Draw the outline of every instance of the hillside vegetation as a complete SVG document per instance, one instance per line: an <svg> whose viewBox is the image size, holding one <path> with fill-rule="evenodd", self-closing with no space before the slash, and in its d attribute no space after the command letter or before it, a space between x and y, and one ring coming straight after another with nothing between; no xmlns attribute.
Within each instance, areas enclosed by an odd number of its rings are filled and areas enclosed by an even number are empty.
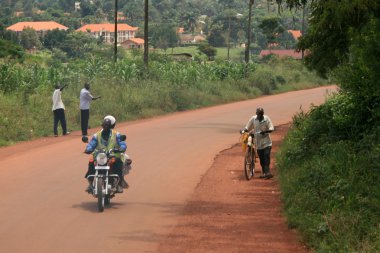
<svg viewBox="0 0 380 253"><path fill-rule="evenodd" d="M301 41L300 46L311 51L306 60L309 67L316 69L322 75L332 75L339 84L340 92L331 98L324 104L306 113L301 111L294 116L293 125L277 159L286 212L290 227L296 228L302 233L304 242L316 252L380 252L380 126L380 75L378 69L380 54L378 43L380 36L380 17L379 4L373 1L313 1L312 20L309 33ZM300 1L286 1L298 5Z"/></svg>

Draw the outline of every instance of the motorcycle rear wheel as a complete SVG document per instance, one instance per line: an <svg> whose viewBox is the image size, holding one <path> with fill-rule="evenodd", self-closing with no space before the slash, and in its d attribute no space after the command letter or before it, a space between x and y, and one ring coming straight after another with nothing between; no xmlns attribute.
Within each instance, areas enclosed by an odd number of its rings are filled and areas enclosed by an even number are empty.
<svg viewBox="0 0 380 253"><path fill-rule="evenodd" d="M98 208L99 212L103 212L104 211L105 197L103 191L104 186L104 182L103 178L98 178L97 186L97 190Z"/></svg>
<svg viewBox="0 0 380 253"><path fill-rule="evenodd" d="M254 177L255 161L255 153L253 148L251 147L247 147L247 150L245 155L244 164L244 170L246 179L249 180Z"/></svg>

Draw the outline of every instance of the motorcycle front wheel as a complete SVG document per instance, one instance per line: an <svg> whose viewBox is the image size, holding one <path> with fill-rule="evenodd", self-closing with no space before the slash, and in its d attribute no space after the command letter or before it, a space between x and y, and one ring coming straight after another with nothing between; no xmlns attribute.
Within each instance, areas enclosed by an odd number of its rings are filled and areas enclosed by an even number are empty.
<svg viewBox="0 0 380 253"><path fill-rule="evenodd" d="M246 179L249 180L254 177L255 161L255 153L253 148L252 147L248 147L245 155L244 164L244 170Z"/></svg>
<svg viewBox="0 0 380 253"><path fill-rule="evenodd" d="M103 212L104 210L105 199L105 195L103 191L104 187L104 182L103 178L98 178L97 186L97 190L98 208L99 212Z"/></svg>
<svg viewBox="0 0 380 253"><path fill-rule="evenodd" d="M109 196L105 196L105 205L110 205L110 197Z"/></svg>

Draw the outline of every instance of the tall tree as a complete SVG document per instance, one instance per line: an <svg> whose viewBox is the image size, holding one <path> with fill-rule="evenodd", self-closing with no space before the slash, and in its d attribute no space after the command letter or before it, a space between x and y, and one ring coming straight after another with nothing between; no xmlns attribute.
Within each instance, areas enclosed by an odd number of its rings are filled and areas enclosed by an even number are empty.
<svg viewBox="0 0 380 253"><path fill-rule="evenodd" d="M176 27L171 24L167 24L163 23L165 24L160 24L155 26L151 33L151 41L153 46L157 48L161 48L165 50L170 47L175 47L178 43L178 37L176 31Z"/></svg>
<svg viewBox="0 0 380 253"><path fill-rule="evenodd" d="M368 0L364 1L356 0L343 0L339 1L331 0L286 0L287 5L291 8L301 8L310 1L311 16L309 20L309 29L300 39L298 46L298 50L307 50L308 54L305 57L305 61L308 66L317 70L324 77L332 69L343 63L348 61L350 58L349 50L351 45L353 35L360 33L361 30L374 16L379 17L379 5L377 0Z"/></svg>
<svg viewBox="0 0 380 253"><path fill-rule="evenodd" d="M215 48L210 45L206 43L203 43L199 45L198 48L199 51L204 54L208 57L208 60L213 60L216 55L216 51L217 52Z"/></svg>
<svg viewBox="0 0 380 253"><path fill-rule="evenodd" d="M144 13L144 5L142 1L134 0L129 0L123 8L126 14L127 19L127 23L133 26L137 26L143 21Z"/></svg>
<svg viewBox="0 0 380 253"><path fill-rule="evenodd" d="M214 23L210 29L209 32L208 40L209 44L215 47L221 47L225 46L225 38L223 35L223 34L225 31L223 25L224 24L216 23L216 24Z"/></svg>
<svg viewBox="0 0 380 253"><path fill-rule="evenodd" d="M192 33L194 33L196 26L196 21L197 18L195 13L190 11L185 12L181 18L182 22L184 23L184 27L186 31L188 31Z"/></svg>
<svg viewBox="0 0 380 253"><path fill-rule="evenodd" d="M339 1L327 0L314 0L310 2L311 15L308 31L301 38L298 47L303 50L307 50L308 54L305 57L305 62L309 67L317 70L321 75L326 76L331 73L337 80L342 92L349 100L347 104L341 104L339 109L346 108L344 115L345 121L347 121L350 135L355 138L360 138L370 132L379 133L377 123L380 119L380 73L377 66L380 61L380 50L378 45L380 38L380 6L378 0L343 0ZM297 8L301 8L308 2L304 0L287 0L288 6Z"/></svg>
<svg viewBox="0 0 380 253"><path fill-rule="evenodd" d="M55 49L56 48L60 48L62 44L66 40L68 32L63 30L55 29L51 31L48 31L44 38L44 42L43 43L45 47L51 50Z"/></svg>
<svg viewBox="0 0 380 253"><path fill-rule="evenodd" d="M39 39L39 37L35 30L30 28L27 28L23 30L21 34L20 43L25 49L36 49L40 48L42 44L41 43Z"/></svg>
<svg viewBox="0 0 380 253"><path fill-rule="evenodd" d="M263 31L266 37L269 44L269 45L278 44L279 40L279 38L285 30L281 24L280 22L280 18L276 17L271 17L263 19L259 26Z"/></svg>
<svg viewBox="0 0 380 253"><path fill-rule="evenodd" d="M22 47L10 41L6 40L0 39L0 58L6 57L17 58L23 58L24 55L24 51Z"/></svg>

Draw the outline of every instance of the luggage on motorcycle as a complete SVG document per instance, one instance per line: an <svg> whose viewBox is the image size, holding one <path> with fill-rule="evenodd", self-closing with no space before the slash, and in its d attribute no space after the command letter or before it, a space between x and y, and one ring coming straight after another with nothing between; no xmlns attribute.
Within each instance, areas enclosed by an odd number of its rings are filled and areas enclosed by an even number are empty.
<svg viewBox="0 0 380 253"><path fill-rule="evenodd" d="M127 182L126 182L124 178L123 178L120 184L122 187L122 188L126 189L130 187L129 186Z"/></svg>
<svg viewBox="0 0 380 253"><path fill-rule="evenodd" d="M123 156L123 175L125 175L129 174L129 173L131 169L131 167L132 161L128 155L124 153Z"/></svg>

